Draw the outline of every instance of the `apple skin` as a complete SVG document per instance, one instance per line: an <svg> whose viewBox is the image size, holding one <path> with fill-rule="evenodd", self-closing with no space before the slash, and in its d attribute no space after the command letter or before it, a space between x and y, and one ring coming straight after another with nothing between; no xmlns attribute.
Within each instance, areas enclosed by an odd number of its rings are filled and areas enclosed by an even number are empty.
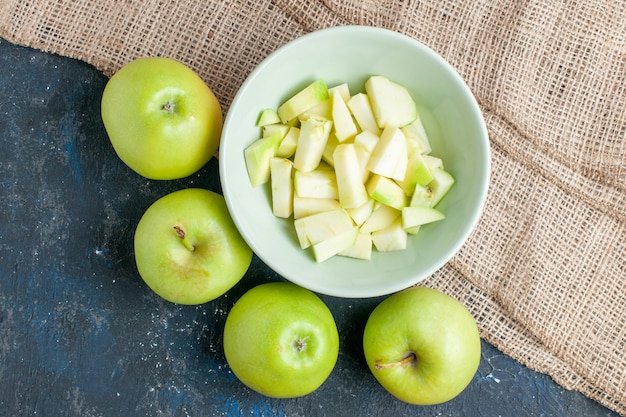
<svg viewBox="0 0 626 417"><path fill-rule="evenodd" d="M250 388L266 396L280 398L292 398L307 395L321 386L331 373L337 361L339 346L338 331L333 316L322 300L309 290L288 282L272 282L253 287L238 300L228 314L224 328L223 341L225 356L232 371L239 380Z"/></svg>
<svg viewBox="0 0 626 417"><path fill-rule="evenodd" d="M141 277L152 290L166 300L177 304L194 305L205 303L222 295L240 281L249 267L252 257L252 251L243 239L231 218L223 196L208 190L197 188L191 188L175 191L162 197L156 201L145 211L136 228L134 238L134 249L137 268Z"/></svg>
<svg viewBox="0 0 626 417"><path fill-rule="evenodd" d="M101 114L104 126L115 151L122 161L137 173L149 179L164 180L183 178L193 174L206 164L218 149L222 129L223 119L220 104L211 90L193 70L178 61L162 57L146 57L131 61L114 74L106 84L101 101Z"/></svg>
<svg viewBox="0 0 626 417"><path fill-rule="evenodd" d="M398 399L411 404L424 405L438 404L451 400L462 392L472 380L479 366L481 355L480 338L475 320L466 308L457 300L436 290L425 287L412 287L389 296L375 308L368 319L364 332L363 347L367 364L373 375L384 388Z"/></svg>

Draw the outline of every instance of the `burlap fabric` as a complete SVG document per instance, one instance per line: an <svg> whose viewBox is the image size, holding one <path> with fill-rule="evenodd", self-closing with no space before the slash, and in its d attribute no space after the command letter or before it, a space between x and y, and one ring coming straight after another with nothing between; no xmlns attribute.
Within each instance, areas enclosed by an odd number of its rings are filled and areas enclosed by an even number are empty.
<svg viewBox="0 0 626 417"><path fill-rule="evenodd" d="M448 60L466 80L484 112L493 151L492 181L484 215L469 241L452 261L425 283L461 299L477 318L483 338L531 368L550 375L562 386L579 391L620 413L626 412L626 2L611 0L471 0L467 1L287 0L230 1L208 0L40 0L36 1L2 0L0 7L0 36L10 41L86 61L110 76L127 61L141 56L160 55L179 59L198 71L216 93L226 111L239 86L258 63L277 47L307 32L330 26L349 24L374 25L405 33L427 44Z"/></svg>

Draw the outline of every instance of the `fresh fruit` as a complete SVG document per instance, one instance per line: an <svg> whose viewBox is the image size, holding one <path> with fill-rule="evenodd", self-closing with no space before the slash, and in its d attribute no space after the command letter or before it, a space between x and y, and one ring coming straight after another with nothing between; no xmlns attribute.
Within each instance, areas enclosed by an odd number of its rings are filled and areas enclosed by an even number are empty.
<svg viewBox="0 0 626 417"><path fill-rule="evenodd" d="M365 204L370 199L363 181L356 150L354 144L347 143L338 145L334 153L334 161L335 173L338 191L338 198L341 205L346 208L357 208Z"/></svg>
<svg viewBox="0 0 626 417"><path fill-rule="evenodd" d="M444 160L431 154L431 145L417 110L417 105L406 88L382 76L371 76L364 85L365 91L352 95L347 82L328 88L321 78L301 90L280 106L275 113L270 109L262 110L257 124L262 124L261 135L244 150L244 157L252 187L257 187L272 179L270 188L272 211L277 217L288 218L292 215L301 248L311 248L314 259L319 263L336 254L359 259L370 259L374 247L379 252L406 249L409 235L417 235L423 225L445 219L445 213L434 208L454 185L454 177L444 169ZM317 225L324 233L313 233L313 242L303 230L309 224ZM342 220L339 229L333 225L320 225L319 219L331 219L334 223L338 214ZM317 216L324 212L332 212L330 216ZM280 178L273 179L274 171Z"/></svg>
<svg viewBox="0 0 626 417"><path fill-rule="evenodd" d="M289 122L308 110L324 101L329 97L326 83L322 80L318 79L303 89L280 106L278 107L277 112L283 123Z"/></svg>
<svg viewBox="0 0 626 417"><path fill-rule="evenodd" d="M331 98L332 100L332 120L334 124L335 132L335 136L340 143L354 137L358 132L356 125L346 103L337 89L332 94Z"/></svg>
<svg viewBox="0 0 626 417"><path fill-rule="evenodd" d="M272 207L273 213L276 217L281 217L286 218L290 217L293 212L293 201L294 187L292 179L293 162L285 158L273 157L270 161Z"/></svg>
<svg viewBox="0 0 626 417"><path fill-rule="evenodd" d="M265 136L257 140L247 147L244 152L246 165L248 174L251 184L255 187L259 185L267 183L269 181L271 169L270 164L271 159L275 157L281 138L279 133L274 133L269 136Z"/></svg>
<svg viewBox="0 0 626 417"><path fill-rule="evenodd" d="M339 346L338 332L333 316L324 302L311 291L287 282L272 282L253 287L238 300L228 314L223 332L223 344L225 356L230 368L238 379L253 390L270 397L289 398L307 395L321 386L331 373L337 361Z"/></svg>
<svg viewBox="0 0 626 417"><path fill-rule="evenodd" d="M373 173L397 180L403 180L405 175L408 162L407 141L401 130L392 125L388 125L383 131L378 141L371 154L366 168Z"/></svg>
<svg viewBox="0 0 626 417"><path fill-rule="evenodd" d="M132 61L124 66L109 79L102 96L101 111L103 123L115 151L122 161L139 174L149 179L166 180L186 177L196 172L208 162L218 149L222 127L222 114L220 104L211 90L193 70L178 61L162 57L147 57Z"/></svg>
<svg viewBox="0 0 626 417"><path fill-rule="evenodd" d="M223 196L212 191L196 188L191 188L173 192L162 197L153 203L145 212L138 223L134 237L134 247L136 263L140 276L153 291L165 299L174 303L191 305L205 303L222 295L240 281L246 272L251 262L252 252L239 233L230 216Z"/></svg>
<svg viewBox="0 0 626 417"><path fill-rule="evenodd" d="M321 161L323 152L329 137L332 122L328 120L316 117L310 117L302 122L300 129L300 134L298 140L298 144L294 156L294 168L302 172L308 172L316 169Z"/></svg>
<svg viewBox="0 0 626 417"><path fill-rule="evenodd" d="M382 76L372 76L365 82L365 90L372 104L372 109L378 125L382 129L388 126L392 126L400 128L413 122L418 118L417 105L406 88Z"/></svg>
<svg viewBox="0 0 626 417"><path fill-rule="evenodd" d="M257 125L262 127L268 125L276 124L282 122L276 110L271 108L263 110L260 115L257 121Z"/></svg>
<svg viewBox="0 0 626 417"><path fill-rule="evenodd" d="M410 404L429 405L443 403L459 395L469 385L477 370L481 355L480 339L476 323L470 312L457 300L436 290L424 287L412 287L392 295L380 303L372 312L366 324L363 339L363 347L367 365L378 382L388 391L397 398Z"/></svg>

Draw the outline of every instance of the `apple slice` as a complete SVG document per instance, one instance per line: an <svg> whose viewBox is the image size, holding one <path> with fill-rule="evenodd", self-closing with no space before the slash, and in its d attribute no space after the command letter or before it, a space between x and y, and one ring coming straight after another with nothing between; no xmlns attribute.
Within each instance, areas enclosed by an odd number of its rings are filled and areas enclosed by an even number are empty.
<svg viewBox="0 0 626 417"><path fill-rule="evenodd" d="M339 201L335 199L321 198L313 198L301 197L294 193L293 200L293 214L295 219L308 216L322 212L341 208Z"/></svg>
<svg viewBox="0 0 626 417"><path fill-rule="evenodd" d="M329 166L334 167L334 152L339 142L334 132L335 131L331 131L322 155L322 161L326 162Z"/></svg>
<svg viewBox="0 0 626 417"><path fill-rule="evenodd" d="M368 96L363 93L358 93L353 96L350 99L347 103L348 107L362 131L367 131L372 133L377 136L380 134L380 129L377 124L371 106Z"/></svg>
<svg viewBox="0 0 626 417"><path fill-rule="evenodd" d="M360 228L360 232L368 233L383 229L387 227L401 215L401 211L389 206L379 203L377 203L368 219L364 222Z"/></svg>
<svg viewBox="0 0 626 417"><path fill-rule="evenodd" d="M409 205L412 206L424 206L429 207L433 206L432 204L433 194L432 189L428 186L424 186L417 184L413 192Z"/></svg>
<svg viewBox="0 0 626 417"><path fill-rule="evenodd" d="M445 215L435 208L422 206L409 206L403 208L401 217L402 221L402 227L406 229L434 222L445 219Z"/></svg>
<svg viewBox="0 0 626 417"><path fill-rule="evenodd" d="M370 233L359 232L356 239L355 243L351 246L341 252L337 253L337 255L359 259L367 260L371 260L372 250L372 238Z"/></svg>
<svg viewBox="0 0 626 417"><path fill-rule="evenodd" d="M331 98L333 93L337 92L344 102L345 103L347 104L348 100L349 100L351 95L348 83L342 83L329 88L328 89L329 97L330 95Z"/></svg>
<svg viewBox="0 0 626 417"><path fill-rule="evenodd" d="M423 155L418 152L414 152L408 161L405 178L398 182L407 195L411 196L415 189L416 185L428 185L434 178L429 168L424 159L427 155Z"/></svg>
<svg viewBox="0 0 626 417"><path fill-rule="evenodd" d="M346 209L346 210L357 226L362 226L364 222L368 219L374 210L375 205L381 203L377 203L375 199L369 198L366 203L359 207Z"/></svg>
<svg viewBox="0 0 626 417"><path fill-rule="evenodd" d="M355 245L355 243L359 234L359 230L355 225L349 230L345 231L320 242L312 245L313 252L316 262L320 263L341 252Z"/></svg>
<svg viewBox="0 0 626 417"><path fill-rule="evenodd" d="M362 173L356 153L354 144L339 144L334 152L334 164L339 201L344 208L356 208L361 206L369 200L369 195L362 181Z"/></svg>
<svg viewBox="0 0 626 417"><path fill-rule="evenodd" d="M362 175L362 180L365 184L371 173L367 167L372 153L379 140L379 137L373 133L368 131L363 131L356 136L354 140L355 150L361 171Z"/></svg>
<svg viewBox="0 0 626 417"><path fill-rule="evenodd" d="M328 120L332 120L332 102L330 98L330 90L329 93L329 98L325 99L309 109L297 116L301 120L311 117L323 118Z"/></svg>
<svg viewBox="0 0 626 417"><path fill-rule="evenodd" d="M274 135L258 139L255 141L244 150L244 158L249 178L252 186L256 187L269 181L270 174L270 160L276 155L276 151L280 141L282 139L279 133L275 133Z"/></svg>
<svg viewBox="0 0 626 417"><path fill-rule="evenodd" d="M396 182L389 178L376 174L374 174L369 180L366 185L366 190L372 198L381 203L399 210L408 205L408 198L404 191Z"/></svg>
<svg viewBox="0 0 626 417"><path fill-rule="evenodd" d="M354 225L350 217L344 209L337 209L335 210L327 211L300 218L295 220L294 224L299 243L303 250L313 245L353 229Z"/></svg>
<svg viewBox="0 0 626 417"><path fill-rule="evenodd" d="M264 109L261 113L257 122L257 126L262 126L274 124L282 122L276 110L272 108L267 108L269 109Z"/></svg>
<svg viewBox="0 0 626 417"><path fill-rule="evenodd" d="M324 165L321 166L321 167L313 171L307 172L295 171L294 178L295 193L301 197L327 199L339 199L338 187L335 172L331 169Z"/></svg>
<svg viewBox="0 0 626 417"><path fill-rule="evenodd" d="M402 127L411 123L418 117L417 106L407 89L383 76L372 76L365 82L365 90L370 100L373 112L377 121L378 127L382 129L388 126Z"/></svg>
<svg viewBox="0 0 626 417"><path fill-rule="evenodd" d="M401 128L402 131L407 139L409 150L409 154L415 151L425 154L430 154L432 150L429 139L423 125L420 116L414 122Z"/></svg>
<svg viewBox="0 0 626 417"><path fill-rule="evenodd" d="M432 192L432 197L431 206L435 207L454 185L455 181L454 177L448 172L440 168L432 169L433 179L428 185Z"/></svg>
<svg viewBox="0 0 626 417"><path fill-rule="evenodd" d="M278 107L277 112L282 122L286 123L296 118L301 114L327 99L329 99L327 85L323 79L318 79L297 93Z"/></svg>
<svg viewBox="0 0 626 417"><path fill-rule="evenodd" d="M367 167L370 171L376 174L394 179L400 180L404 179L408 162L408 157L406 141L405 137L397 127L393 126L389 126L384 129L370 156Z"/></svg>
<svg viewBox="0 0 626 417"><path fill-rule="evenodd" d="M282 138L284 138L288 131L290 126L280 123L265 125L261 128L262 133L262 137L268 137L277 134Z"/></svg>
<svg viewBox="0 0 626 417"><path fill-rule="evenodd" d="M294 154L297 148L298 141L300 130L298 127L291 126L281 141L277 150L276 155L277 156L285 158L291 158Z"/></svg>
<svg viewBox="0 0 626 417"><path fill-rule="evenodd" d="M397 217L390 225L383 229L372 232L371 236L373 244L379 252L386 252L406 249L408 239L407 232L404 230L401 218Z"/></svg>
<svg viewBox="0 0 626 417"><path fill-rule="evenodd" d="M285 218L290 217L293 212L293 205L294 187L292 177L293 162L288 159L277 157L270 159L270 176L271 186L272 208L273 213L276 217Z"/></svg>
<svg viewBox="0 0 626 417"><path fill-rule="evenodd" d="M341 143L356 136L358 130L353 120L352 115L349 110L339 91L335 90L331 95L332 105L332 119L336 138L340 144Z"/></svg>
<svg viewBox="0 0 626 417"><path fill-rule="evenodd" d="M310 117L303 121L300 127L300 134L298 140L298 146L294 155L294 168L302 172L308 172L317 168L321 160L326 144L328 140L332 125L331 121L325 119L314 117Z"/></svg>

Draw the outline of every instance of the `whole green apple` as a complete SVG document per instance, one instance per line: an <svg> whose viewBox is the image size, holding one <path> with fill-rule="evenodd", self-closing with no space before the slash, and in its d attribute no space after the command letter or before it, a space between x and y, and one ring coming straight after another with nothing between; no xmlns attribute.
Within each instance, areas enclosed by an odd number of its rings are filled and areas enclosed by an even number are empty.
<svg viewBox="0 0 626 417"><path fill-rule="evenodd" d="M223 196L207 189L191 188L173 192L162 197L156 201L145 211L136 228L134 238L134 248L136 264L141 277L152 290L165 299L174 303L191 305L205 303L222 295L240 281L251 263L252 251L240 235L230 216Z"/></svg>
<svg viewBox="0 0 626 417"><path fill-rule="evenodd" d="M465 389L476 373L481 358L481 344L476 322L467 309L457 300L436 290L424 287L413 287L394 294L380 303L371 314L364 329L363 346L367 365L380 384L395 397L407 403L422 405L429 405L443 403L455 397Z"/></svg>
<svg viewBox="0 0 626 417"><path fill-rule="evenodd" d="M129 62L113 75L105 86L101 102L101 116L113 148L122 161L139 174L149 179L166 180L188 177L205 165L218 149L223 122L220 104L211 90L193 70L178 61L162 57L146 57Z"/></svg>
<svg viewBox="0 0 626 417"><path fill-rule="evenodd" d="M266 396L282 398L292 398L306 395L318 389L328 377L336 364L339 346L338 333L333 316L322 300L311 291L289 282L273 282L256 286L244 294L235 304L227 316L223 337L223 346L226 359L236 377L250 388Z"/></svg>

